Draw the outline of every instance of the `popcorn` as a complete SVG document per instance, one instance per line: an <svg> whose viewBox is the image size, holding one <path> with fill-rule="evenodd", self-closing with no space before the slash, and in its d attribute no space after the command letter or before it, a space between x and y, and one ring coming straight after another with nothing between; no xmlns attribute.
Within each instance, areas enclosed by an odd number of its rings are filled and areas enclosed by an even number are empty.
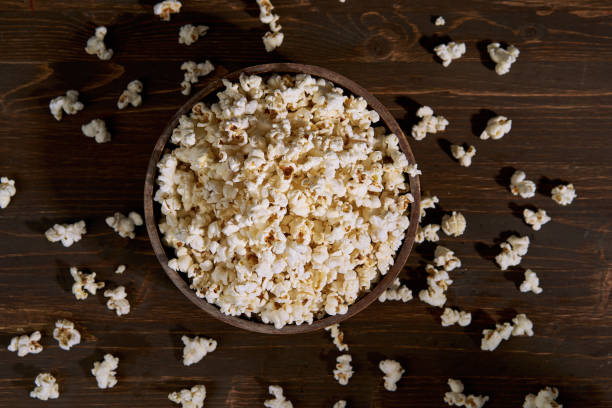
<svg viewBox="0 0 612 408"><path fill-rule="evenodd" d="M111 134L107 131L105 122L100 119L95 119L85 125L82 125L81 128L82 132L85 136L94 138L97 143L105 143L111 141Z"/></svg>
<svg viewBox="0 0 612 408"><path fill-rule="evenodd" d="M495 257L496 262L500 266L501 270L505 270L510 266L518 266L522 260L522 257L527 253L530 241L528 236L519 237L514 235L509 237L506 242L500 244L502 252Z"/></svg>
<svg viewBox="0 0 612 408"><path fill-rule="evenodd" d="M458 59L466 52L466 47L465 43L460 43L450 42L447 44L441 44L435 47L434 51L438 57L442 60L442 64L445 68L449 66L453 60Z"/></svg>
<svg viewBox="0 0 612 408"><path fill-rule="evenodd" d="M351 365L352 358L350 354L344 354L337 357L336 369L333 371L334 377L341 385L347 385L354 372Z"/></svg>
<svg viewBox="0 0 612 408"><path fill-rule="evenodd" d="M119 358L114 356L110 354L105 354L104 360L99 362L95 362L91 372L96 378L98 388L103 389L110 388L114 387L117 383L116 375L116 371L118 368Z"/></svg>
<svg viewBox="0 0 612 408"><path fill-rule="evenodd" d="M442 229L446 235L451 236L457 237L463 234L466 228L466 221L464 216L459 212L453 211L451 215L447 214L443 216L441 226Z"/></svg>
<svg viewBox="0 0 612 408"><path fill-rule="evenodd" d="M536 191L536 186L534 182L526 179L526 174L522 171L516 170L512 176L510 182L510 190L513 195L519 195L523 198L530 198L534 196Z"/></svg>
<svg viewBox="0 0 612 408"><path fill-rule="evenodd" d="M466 151L463 146L459 145L454 145L454 143L451 147L451 152L453 157L458 160L460 165L464 167L470 167L472 163L472 159L476 153L476 149L474 146L470 145Z"/></svg>
<svg viewBox="0 0 612 408"><path fill-rule="evenodd" d="M442 267L446 271L451 271L457 268L461 267L461 262L459 258L455 256L453 251L443 246L437 245L434 254L434 265L437 267Z"/></svg>
<svg viewBox="0 0 612 408"><path fill-rule="evenodd" d="M411 176L409 177L415 177L418 175L422 175L422 171L418 169L418 165L415 163L416 164L411 164L407 166L406 173L407 173Z"/></svg>
<svg viewBox="0 0 612 408"><path fill-rule="evenodd" d="M443 26L447 23L446 22L443 16L438 16L434 22L435 26Z"/></svg>
<svg viewBox="0 0 612 408"><path fill-rule="evenodd" d="M187 336L182 336L181 339L184 345L183 354L183 365L188 366L197 363L209 353L215 351L217 344L216 340L203 338L197 336L192 339Z"/></svg>
<svg viewBox="0 0 612 408"><path fill-rule="evenodd" d="M86 53L92 55L97 55L100 60L109 60L113 55L113 49L107 49L105 44L104 39L107 33L107 28L104 26L96 27L94 36L90 37L87 42L87 46L85 48Z"/></svg>
<svg viewBox="0 0 612 408"><path fill-rule="evenodd" d="M266 400L263 405L267 408L293 408L292 403L284 397L282 387L275 385L269 385L269 394L273 395L274 399Z"/></svg>
<svg viewBox="0 0 612 408"><path fill-rule="evenodd" d="M278 15L271 13L274 8L270 0L256 0L260 8L260 14L259 18L262 23L270 25L269 26L270 31L266 32L262 38L266 52L270 52L281 46L285 35L281 32L282 26L278 23L279 19Z"/></svg>
<svg viewBox="0 0 612 408"><path fill-rule="evenodd" d="M447 382L451 390L450 392L446 392L444 398L444 402L451 406L465 406L466 397L463 393L464 389L464 385L460 380L456 380L449 377L448 382Z"/></svg>
<svg viewBox="0 0 612 408"><path fill-rule="evenodd" d="M61 241L62 245L69 248L74 243L80 241L83 235L87 232L86 229L85 221L81 220L73 224L56 224L45 232L45 235L48 241L53 242Z"/></svg>
<svg viewBox="0 0 612 408"><path fill-rule="evenodd" d="M284 39L284 34L281 32L272 32L268 31L262 38L263 42L266 52L270 52L277 48L281 46Z"/></svg>
<svg viewBox="0 0 612 408"><path fill-rule="evenodd" d="M168 394L168 399L173 402L177 404L181 404L182 408L203 408L206 395L206 389L204 385L196 385L189 389L182 389L181 391Z"/></svg>
<svg viewBox="0 0 612 408"><path fill-rule="evenodd" d="M56 382L55 377L49 373L41 373L37 375L35 381L36 387L30 393L31 398L39 399L45 401L49 399L57 399L59 396L59 386Z"/></svg>
<svg viewBox="0 0 612 408"><path fill-rule="evenodd" d="M110 227L116 232L123 238L127 238L134 239L135 235L134 231L136 226L140 226L144 224L141 216L135 212L130 212L127 217L119 212L115 212L114 216L105 218L106 224Z"/></svg>
<svg viewBox="0 0 612 408"><path fill-rule="evenodd" d="M199 78L207 75L211 73L214 69L213 65L208 59L203 63L197 63L193 61L189 61L185 62L181 65L181 70L186 71L184 75L184 80L181 84L182 91L180 92L184 95L189 95L191 92L192 84L199 82Z"/></svg>
<svg viewBox="0 0 612 408"><path fill-rule="evenodd" d="M512 120L510 120L504 116L497 116L488 120L485 130L481 133L480 138L481 140L485 140L489 139L496 140L500 139L504 136L510 132L512 125Z"/></svg>
<svg viewBox="0 0 612 408"><path fill-rule="evenodd" d="M118 100L117 105L118 109L123 109L130 104L134 107L140 106L142 102L142 98L140 94L143 90L143 84L138 80L132 80L127 86L126 90L123 91Z"/></svg>
<svg viewBox="0 0 612 408"><path fill-rule="evenodd" d="M564 206L571 204L577 196L573 184L568 184L566 185L559 185L552 189L551 194L552 199L559 204Z"/></svg>
<svg viewBox="0 0 612 408"><path fill-rule="evenodd" d="M85 300L88 296L88 292L94 295L96 294L97 290L103 288L106 284L103 282L95 282L96 273L87 274L80 271L75 267L70 267L70 273L75 282L72 287L72 292L75 296L77 300Z"/></svg>
<svg viewBox="0 0 612 408"><path fill-rule="evenodd" d="M155 15L157 15L164 21L170 21L171 17L171 14L179 13L182 6L182 2L175 0L165 0L161 2L156 4L155 3L153 10Z"/></svg>
<svg viewBox="0 0 612 408"><path fill-rule="evenodd" d="M439 202L439 198L438 197L434 195L434 196L427 195L421 198L420 217L420 219L424 217L427 209L434 209Z"/></svg>
<svg viewBox="0 0 612 408"><path fill-rule="evenodd" d="M70 321L66 320L58 320L55 324L55 328L53 332L53 336L55 340L57 340L61 349L68 351L74 346L80 343L81 337L80 332L74 328L74 323Z"/></svg>
<svg viewBox="0 0 612 408"><path fill-rule="evenodd" d="M547 387L539 391L537 395L529 394L525 397L523 408L562 408L563 406L555 401L559 394L558 389L554 387Z"/></svg>
<svg viewBox="0 0 612 408"><path fill-rule="evenodd" d="M513 326L509 323L505 322L503 325L497 324L495 330L487 329L483 330L483 337L481 341L481 350L486 351L493 351L498 347L502 340L509 340L513 330Z"/></svg>
<svg viewBox="0 0 612 408"><path fill-rule="evenodd" d="M120 266L119 264L114 272L116 274L123 274L127 268L126 265L121 264Z"/></svg>
<svg viewBox="0 0 612 408"><path fill-rule="evenodd" d="M12 197L16 194L15 181L10 179L6 177L0 177L0 208L4 209L8 206L10 202Z"/></svg>
<svg viewBox="0 0 612 408"><path fill-rule="evenodd" d="M532 226L533 230L539 231L542 225L552 220L547 214L545 210L539 208L537 212L535 212L529 209L524 209L523 214L524 219L527 224Z"/></svg>
<svg viewBox="0 0 612 408"><path fill-rule="evenodd" d="M420 291L419 294L419 299L423 302L435 307L442 307L445 303L447 299L445 293L448 288L453 282L450 278L447 271L436 269L433 265L429 264L425 268L428 275L427 280L428 288Z"/></svg>
<svg viewBox="0 0 612 408"><path fill-rule="evenodd" d="M496 63L495 72L499 75L503 75L509 72L511 66L517 59L520 53L518 49L515 46L511 45L506 49L501 48L500 43L495 42L488 45L487 50L492 61Z"/></svg>
<svg viewBox="0 0 612 408"><path fill-rule="evenodd" d="M401 366L399 362L392 360L382 360L379 364L379 369L385 374L383 378L384 380L384 386L387 391L397 391L397 383L401 378L405 371Z"/></svg>
<svg viewBox="0 0 612 408"><path fill-rule="evenodd" d="M429 224L424 227L417 226L417 232L415 238L415 243L421 243L425 241L434 242L439 242L439 237L438 232L440 229L440 225L436 224Z"/></svg>
<svg viewBox="0 0 612 408"><path fill-rule="evenodd" d="M536 294L539 294L543 292L543 289L539 285L539 279L536 273L531 270L532 269L527 269L524 273L524 281L520 284L520 292L532 292Z"/></svg>
<svg viewBox="0 0 612 408"><path fill-rule="evenodd" d="M192 44L197 41L200 37L205 35L210 27L203 25L195 26L191 24L186 24L180 28L179 33L179 44L183 44L188 46Z"/></svg>
<svg viewBox="0 0 612 408"><path fill-rule="evenodd" d="M514 324L514 327L512 333L513 336L519 336L526 335L530 337L534 335L533 328L533 323L529 320L525 314L519 314L511 320Z"/></svg>
<svg viewBox="0 0 612 408"><path fill-rule="evenodd" d="M25 335L17 336L12 338L8 347L7 346L8 351L17 352L18 357L23 357L29 354L36 354L40 353L43 349L42 345L39 342L41 338L41 334L38 330L29 335Z"/></svg>
<svg viewBox="0 0 612 408"><path fill-rule="evenodd" d="M335 403L334 404L332 408L346 408L347 406L347 402L344 400L340 400ZM341 0L341 2L345 2L343 1Z"/></svg>
<svg viewBox="0 0 612 408"><path fill-rule="evenodd" d="M428 132L434 134L438 132L444 131L449 122L442 116L434 116L433 110L428 106L423 106L417 110L416 114L421 120L420 122L412 127L411 133L414 139L418 141L423 140Z"/></svg>
<svg viewBox="0 0 612 408"><path fill-rule="evenodd" d="M482 408L489 399L489 397L487 396L479 396L469 395L466 399L466 401L465 406L471 408Z"/></svg>
<svg viewBox="0 0 612 408"><path fill-rule="evenodd" d="M57 121L61 121L64 112L69 115L74 115L80 111L85 107L82 103L78 101L79 92L75 90L68 90L65 96L59 96L51 100L49 104L49 108L52 114Z"/></svg>
<svg viewBox="0 0 612 408"><path fill-rule="evenodd" d="M335 346L336 346L339 351L348 351L349 349L348 345L343 342L344 334L337 323L332 325L327 327L326 326L325 330L330 332L331 337Z"/></svg>
<svg viewBox="0 0 612 408"><path fill-rule="evenodd" d="M441 323L443 327L451 326L457 323L463 327L468 326L471 322L471 313L463 311L456 310L449 308L445 308L443 313L441 316Z"/></svg>
<svg viewBox="0 0 612 408"><path fill-rule="evenodd" d="M384 302L388 300L393 301L401 301L405 303L413 299L413 295L411 290L406 286L401 284L401 283L398 277L378 298L379 302Z"/></svg>
<svg viewBox="0 0 612 408"><path fill-rule="evenodd" d="M109 298L106 304L109 310L115 310L117 316L128 314L130 311L130 305L128 300L126 299L127 295L124 286L119 286L112 290L107 290L104 292L104 296Z"/></svg>

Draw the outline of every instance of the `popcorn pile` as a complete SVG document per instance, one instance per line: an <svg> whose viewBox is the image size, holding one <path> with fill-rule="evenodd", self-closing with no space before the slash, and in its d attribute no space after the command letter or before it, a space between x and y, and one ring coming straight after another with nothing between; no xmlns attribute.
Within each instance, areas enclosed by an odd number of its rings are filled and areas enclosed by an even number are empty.
<svg viewBox="0 0 612 408"><path fill-rule="evenodd" d="M274 8L270 0L256 0L260 10L259 20L264 24L268 24L270 31L266 32L262 38L266 52L270 52L281 46L285 35L281 31L282 27L279 23L279 16L271 12Z"/></svg>

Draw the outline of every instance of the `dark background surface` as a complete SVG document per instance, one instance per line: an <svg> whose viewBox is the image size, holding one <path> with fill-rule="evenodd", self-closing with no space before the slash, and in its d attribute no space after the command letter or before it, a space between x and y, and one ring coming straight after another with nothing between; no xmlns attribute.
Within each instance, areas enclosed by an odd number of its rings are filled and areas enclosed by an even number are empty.
<svg viewBox="0 0 612 408"><path fill-rule="evenodd" d="M521 407L525 395L548 385L558 387L565 407L612 407L612 320L609 303L612 283L610 231L612 212L612 80L612 1L363 1L274 1L286 38L281 49L266 55L260 39L267 29L258 21L255 1L185 1L182 13L163 23L152 14L152 1L34 1L34 12L27 1L0 1L0 175L16 179L18 192L7 209L0 211L0 344L7 345L12 336L41 329L45 351L22 358L0 349L0 407L47 406L28 397L37 373L50 370L60 381L60 399L47 404L59 407L129 406L134 407L168 407L167 393L202 382L208 391L205 407L262 407L270 384L281 384L296 407L329 407L340 398L348 399L349 407L441 407L448 377L463 379L468 393L490 395L489 407ZM463 211L469 224L464 237L442 239L441 243L456 251L465 266L454 272L447 305L473 311L473 324L467 328L439 326L440 311L417 301L376 303L343 325L356 373L346 387L339 386L331 374L338 353L325 331L293 336L254 335L215 321L184 298L161 271L142 227L135 240L122 239L103 223L115 211L142 210L142 191L148 157L163 126L186 98L180 94L182 61L209 59L218 67L213 76L256 63L287 61L320 65L354 79L382 100L409 133L417 107L425 103L451 121L447 131L411 145L423 173L422 186L440 197L442 209ZM78 302L69 291L72 283L68 270L72 265L93 270L109 285L125 284L133 312L120 318L107 309L101 294ZM510 339L493 352L479 351L481 330L512 318L515 313L525 313L535 322L535 337ZM492 263L499 242L510 231L529 235L533 242L521 266L504 273ZM490 39L515 44L522 53L508 75L496 76L482 50ZM212 336L220 343L218 349L198 364L186 368L181 363L181 334ZM56 222L71 222L85 218L89 234L69 249L46 241L43 232ZM121 358L117 387L99 391L89 369L108 351ZM436 34L467 43L467 55L443 69L429 51ZM79 90L86 109L57 123L48 111L49 100L69 89ZM68 352L59 349L51 334L55 319L72 319L83 335L82 343ZM424 245L413 251L403 276L415 293L424 285L422 266L433 254L433 246ZM491 111L513 119L512 133L498 141L480 141L477 137ZM526 201L512 196L506 187L513 168L524 170L539 186L537 196ZM82 50L96 25L109 27L106 43L116 52L111 61L100 61ZM384 390L377 363L382 358L398 359L407 371L393 394ZM116 100L129 81L138 78L144 82L143 106L117 111ZM80 134L80 125L98 117L105 119L113 135L111 143L100 145ZM461 168L445 152L449 142L474 144L479 149L471 168ZM547 194L556 179L574 183L579 197L570 207L558 206ZM535 233L518 216L526 204L546 209L554 220ZM178 27L187 23L210 25L210 33L190 47L178 44ZM544 292L538 296L517 291L524 267L538 272ZM435 27L430 20L441 13L447 20L446 27ZM129 265L123 276L112 273L120 262Z"/></svg>

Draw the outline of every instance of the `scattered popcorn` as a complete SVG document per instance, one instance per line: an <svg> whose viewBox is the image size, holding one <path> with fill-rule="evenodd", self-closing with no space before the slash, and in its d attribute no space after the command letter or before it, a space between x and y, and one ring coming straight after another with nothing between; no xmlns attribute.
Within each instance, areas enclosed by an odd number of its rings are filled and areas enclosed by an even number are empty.
<svg viewBox="0 0 612 408"><path fill-rule="evenodd" d="M514 324L512 335L515 336L519 336L526 335L530 337L534 335L533 328L533 324L531 320L529 320L525 314L519 314L511 320Z"/></svg>
<svg viewBox="0 0 612 408"><path fill-rule="evenodd" d="M203 408L206 395L206 389L204 385L196 385L189 389L182 389L181 391L168 394L168 399L173 402L177 404L181 404L182 408Z"/></svg>
<svg viewBox="0 0 612 408"><path fill-rule="evenodd" d="M559 185L552 189L551 194L552 199L556 202L561 205L570 205L577 196L573 184L568 184L566 185Z"/></svg>
<svg viewBox="0 0 612 408"><path fill-rule="evenodd" d="M543 292L543 289L539 285L539 279L536 273L531 270L532 269L527 269L524 273L524 281L520 284L520 292L532 292L536 294L539 294Z"/></svg>
<svg viewBox="0 0 612 408"><path fill-rule="evenodd" d="M134 239L135 235L134 231L136 226L140 226L144 224L141 216L135 212L130 212L127 217L119 212L115 212L114 216L105 218L106 224L110 227L116 232L123 238L127 238Z"/></svg>
<svg viewBox="0 0 612 408"><path fill-rule="evenodd" d="M94 362L93 368L90 373L96 377L96 379L98 388L102 389L111 388L117 384L116 373L117 367L118 369L119 358L114 356L110 354L106 354L103 361L98 362Z"/></svg>
<svg viewBox="0 0 612 408"><path fill-rule="evenodd" d="M153 10L154 10L154 14L159 16L163 21L170 21L171 17L171 14L179 13L182 6L182 2L175 0L165 0L161 2L156 4L155 3Z"/></svg>
<svg viewBox="0 0 612 408"><path fill-rule="evenodd" d="M468 326L471 322L471 313L463 311L456 310L449 308L445 308L443 313L441 316L441 323L443 327L451 326L457 323L463 327Z"/></svg>
<svg viewBox="0 0 612 408"><path fill-rule="evenodd" d="M457 237L461 235L465 232L466 226L466 222L465 218L462 213L453 211L451 215L447 214L443 216L441 226L442 229L446 235L451 236Z"/></svg>
<svg viewBox="0 0 612 408"><path fill-rule="evenodd" d="M545 210L539 208L537 212L528 209L524 209L523 214L524 219L527 224L532 226L533 230L539 231L542 225L547 223L552 220L547 214Z"/></svg>
<svg viewBox="0 0 612 408"><path fill-rule="evenodd" d="M447 23L446 22L443 16L438 16L434 22L435 26L443 26Z"/></svg>
<svg viewBox="0 0 612 408"><path fill-rule="evenodd" d="M88 296L88 292L95 296L97 290L103 288L106 284L103 282L95 282L96 273L87 274L80 271L75 267L70 267L70 273L75 282L72 287L72 292L75 296L77 300L85 300Z"/></svg>
<svg viewBox="0 0 612 408"><path fill-rule="evenodd" d="M108 310L115 310L117 316L128 314L130 311L130 305L128 300L126 299L127 295L124 286L119 286L112 290L106 290L103 295L110 298L106 303Z"/></svg>
<svg viewBox="0 0 612 408"><path fill-rule="evenodd" d="M449 122L449 121L442 116L434 116L433 110L428 106L423 106L417 111L416 115L422 120L420 122L412 127L411 133L414 139L418 141L423 140L428 132L434 134L438 132L444 131Z"/></svg>
<svg viewBox="0 0 612 408"><path fill-rule="evenodd" d="M140 106L142 102L141 94L143 90L143 84L138 80L133 80L127 85L127 89L123 91L118 100L117 105L118 109L123 109L130 104L134 107Z"/></svg>
<svg viewBox="0 0 612 408"><path fill-rule="evenodd" d="M184 79L181 83L182 93L184 95L189 95L191 92L192 84L199 82L199 78L207 75L211 73L214 69L213 65L208 59L204 63L200 63L196 64L194 61L190 61L184 62L181 66L181 70L186 71L184 75Z"/></svg>
<svg viewBox="0 0 612 408"><path fill-rule="evenodd" d="M450 278L447 271L436 269L433 265L429 264L425 268L428 275L427 280L428 288L420 291L419 294L419 299L423 302L435 307L442 307L445 303L447 299L445 293L448 288L453 282Z"/></svg>
<svg viewBox="0 0 612 408"><path fill-rule="evenodd" d="M10 202L12 197L16 194L15 181L10 179L6 177L0 177L0 208L4 209L8 206Z"/></svg>
<svg viewBox="0 0 612 408"><path fill-rule="evenodd" d="M74 346L80 343L81 337L80 332L75 329L73 322L64 319L56 321L55 326L56 326L53 332L53 336L55 340L57 340L61 349L68 351Z"/></svg>
<svg viewBox="0 0 612 408"><path fill-rule="evenodd" d="M383 378L384 380L384 386L387 391L397 391L397 383L401 378L405 371L402 367L399 362L392 360L382 360L379 364L379 369L385 374Z"/></svg>
<svg viewBox="0 0 612 408"><path fill-rule="evenodd" d="M334 377L341 385L347 385L354 372L351 365L352 358L350 354L344 354L337 357L336 369L333 371Z"/></svg>
<svg viewBox="0 0 612 408"><path fill-rule="evenodd" d="M465 43L460 43L450 42L447 44L441 44L435 47L434 51L438 57L442 60L442 64L445 68L449 66L453 60L458 59L466 52L466 47Z"/></svg>
<svg viewBox="0 0 612 408"><path fill-rule="evenodd" d="M325 328L326 331L330 331L330 334L334 344L339 351L348 351L349 349L348 345L343 342L344 334L337 323L332 325Z"/></svg>
<svg viewBox="0 0 612 408"><path fill-rule="evenodd" d="M55 377L49 373L41 373L36 376L35 382L36 386L33 391L30 392L30 397L38 399L45 401L49 399L57 399L59 396L59 386L56 382Z"/></svg>
<svg viewBox="0 0 612 408"><path fill-rule="evenodd" d="M532 394L528 394L525 398L523 408L562 408L563 406L555 401L559 394L558 389L554 387L547 387L544 389L540 390L537 396Z"/></svg>
<svg viewBox="0 0 612 408"><path fill-rule="evenodd" d="M183 44L188 46L192 44L197 41L200 37L205 35L210 27L203 25L195 26L191 24L186 24L180 28L179 33L179 44Z"/></svg>
<svg viewBox="0 0 612 408"><path fill-rule="evenodd" d="M259 18L262 23L270 25L269 26L270 31L266 32L262 38L266 52L270 52L281 46L285 35L281 31L282 27L279 23L279 16L271 12L274 8L270 0L256 0L260 8L260 14Z"/></svg>
<svg viewBox="0 0 612 408"><path fill-rule="evenodd" d="M505 270L510 266L516 266L520 264L523 256L527 253L530 241L528 236L519 237L514 235L507 239L507 241L500 244L502 252L495 257L496 262L500 266L501 270Z"/></svg>
<svg viewBox="0 0 612 408"><path fill-rule="evenodd" d="M213 339L208 339L197 336L192 339L187 336L182 336L181 339L184 345L183 354L183 365L188 366L197 363L209 353L215 351L218 343Z"/></svg>
<svg viewBox="0 0 612 408"><path fill-rule="evenodd" d="M536 191L536 186L534 182L530 180L526 180L526 174L522 171L516 170L512 176L510 182L510 190L513 195L519 195L523 198L530 198L534 196Z"/></svg>
<svg viewBox="0 0 612 408"><path fill-rule="evenodd" d="M122 264L122 265L117 266L116 270L113 272L116 274L123 274L125 271L127 267L125 267L127 266Z"/></svg>
<svg viewBox="0 0 612 408"><path fill-rule="evenodd" d="M269 385L269 394L273 395L274 399L264 401L264 406L267 408L293 408L292 403L284 397L282 387L275 385Z"/></svg>
<svg viewBox="0 0 612 408"><path fill-rule="evenodd" d="M392 301L401 301L405 303L413 299L413 295L411 290L406 286L401 284L401 283L398 277L378 298L379 302Z"/></svg>
<svg viewBox="0 0 612 408"><path fill-rule="evenodd" d="M38 330L29 335L25 335L17 336L12 338L8 347L7 346L8 351L17 352L18 357L23 357L29 354L36 354L40 353L43 349L42 345L39 342L41 338L41 334Z"/></svg>
<svg viewBox="0 0 612 408"><path fill-rule="evenodd" d="M439 202L439 197L435 196L426 195L421 198L420 217L421 218L423 218L426 214L426 210L429 209L434 209Z"/></svg>
<svg viewBox="0 0 612 408"><path fill-rule="evenodd" d="M79 92L75 90L68 90L65 96L59 96L55 98L50 101L49 106L51 113L57 121L61 120L64 112L69 115L74 115L80 111L85 107L82 103L78 101Z"/></svg>
<svg viewBox="0 0 612 408"><path fill-rule="evenodd" d="M438 232L440 229L440 225L436 224L429 224L424 227L417 226L417 230L415 238L415 242L419 244L425 241L434 242L439 242L439 237Z"/></svg>
<svg viewBox="0 0 612 408"><path fill-rule="evenodd" d="M511 66L517 59L520 53L518 49L515 46L511 45L506 49L501 48L500 43L495 42L488 45L487 50L492 61L496 63L495 72L499 75L503 75L509 72Z"/></svg>
<svg viewBox="0 0 612 408"><path fill-rule="evenodd" d="M60 241L66 247L70 247L74 243L80 241L82 237L87 231L85 221L81 220L73 224L56 224L45 232L45 235L48 241L52 242L56 242Z"/></svg>
<svg viewBox="0 0 612 408"><path fill-rule="evenodd" d="M460 165L464 167L470 167L472 163L472 159L476 153L476 148L471 144L466 151L463 146L459 145L451 145L451 152L453 157L458 160Z"/></svg>
<svg viewBox="0 0 612 408"><path fill-rule="evenodd" d="M503 325L497 324L495 330L487 329L483 330L483 337L481 341L481 350L486 351L493 351L498 347L502 340L508 340L512 334L513 328L511 324L506 322Z"/></svg>
<svg viewBox="0 0 612 408"><path fill-rule="evenodd" d="M107 131L105 122L100 119L95 119L85 125L82 125L81 128L82 132L85 136L94 138L97 143L105 143L111 141L111 134Z"/></svg>
<svg viewBox="0 0 612 408"><path fill-rule="evenodd" d="M104 26L96 27L94 36L90 37L87 42L87 46L85 48L86 53L92 55L97 55L100 60L109 60L113 55L113 49L107 49L105 44L104 39L107 33L107 28Z"/></svg>
<svg viewBox="0 0 612 408"><path fill-rule="evenodd" d="M481 133L480 138L481 140L485 140L489 139L496 140L500 139L510 132L512 125L512 120L510 120L504 116L497 116L488 120L485 130Z"/></svg>
<svg viewBox="0 0 612 408"><path fill-rule="evenodd" d="M332 408L346 408L347 406L347 402L344 400L339 400L334 404ZM346 0L341 0L341 2L344 2Z"/></svg>
<svg viewBox="0 0 612 408"><path fill-rule="evenodd" d="M461 262L459 258L455 256L453 251L443 246L439 245L435 248L434 257L434 265L437 267L442 267L446 271L451 271L457 268L461 267Z"/></svg>

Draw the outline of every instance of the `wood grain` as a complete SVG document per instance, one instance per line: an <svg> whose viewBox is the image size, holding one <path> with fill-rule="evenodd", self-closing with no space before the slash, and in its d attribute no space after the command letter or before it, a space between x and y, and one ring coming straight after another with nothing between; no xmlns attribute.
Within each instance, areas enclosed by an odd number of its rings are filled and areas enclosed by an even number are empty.
<svg viewBox="0 0 612 408"><path fill-rule="evenodd" d="M266 54L260 40L266 28L257 21L257 5L247 0L184 1L184 11L165 24L151 15L153 1L34 0L34 12L27 1L4 0L0 6L0 172L16 180L18 192L8 209L0 210L0 344L7 344L11 336L39 329L44 333L42 354L20 358L4 349L0 350L0 407L44 405L27 397L37 373L49 369L60 380L61 396L53 406L103 406L168 407L167 393L202 382L208 388L206 407L262 407L268 384L280 383L296 407L328 407L342 397L353 407L440 407L448 376L463 379L468 392L491 396L488 407L521 407L524 396L550 384L558 387L565 407L612 407L612 317L610 312L612 201L612 80L612 1L570 0L363 1L275 0L287 40L275 53ZM115 211L142 210L142 191L148 159L162 128L186 99L180 93L181 61L208 59L218 66L213 78L250 65L286 61L319 65L351 78L379 98L408 132L418 106L428 104L452 123L445 132L411 144L423 173L422 188L440 196L442 209L463 211L469 224L465 236L440 241L455 251L465 266L454 272L447 305L473 311L473 324L465 328L439 326L440 311L417 301L377 303L342 324L357 371L346 388L333 381L332 371L337 351L324 331L287 337L248 333L208 317L179 293L159 267L143 228L132 242L118 237L103 221ZM70 292L69 266L89 268L110 285L125 284L133 311L120 319L106 309L101 296L77 302ZM518 313L525 313L536 323L534 338L513 338L491 354L479 350L481 331ZM504 274L492 262L500 239L509 231L529 235L533 242L521 266ZM515 44L522 52L508 76L497 77L482 54L482 45L493 40ZM219 340L219 348L195 366L182 367L180 335L207 335ZM69 248L47 242L42 233L54 223L86 219L89 232L82 241ZM111 390L98 390L89 369L106 351L120 356L119 384ZM48 101L68 89L80 90L86 109L57 123L48 112ZM55 319L72 318L83 333L84 342L67 353L50 336ZM417 246L401 275L415 292L424 285L422 266L431 259L433 245ZM86 41L100 23L109 26L109 44L117 54L104 63L82 52ZM446 69L435 61L429 48L446 37L467 43L467 54ZM525 201L511 196L506 185L510 169L523 169L539 186L537 197ZM513 131L500 141L480 141L477 136L491 112L512 118ZM385 392L377 365L381 358L397 358L407 370L395 393ZM145 86L143 107L117 111L114 103L128 82L139 77ZM107 120L114 138L110 144L98 145L80 133L80 125L98 116ZM555 180L575 183L579 197L571 206L560 207L545 194ZM474 144L478 151L471 168L460 168L445 151L449 142ZM526 204L546 209L554 220L535 233L518 216ZM185 23L209 24L210 33L188 48L178 44L178 28ZM544 291L541 295L523 294L515 288L524 266L539 274ZM444 28L434 27L430 18L442 14L448 22ZM120 262L129 265L124 275L112 274Z"/></svg>

